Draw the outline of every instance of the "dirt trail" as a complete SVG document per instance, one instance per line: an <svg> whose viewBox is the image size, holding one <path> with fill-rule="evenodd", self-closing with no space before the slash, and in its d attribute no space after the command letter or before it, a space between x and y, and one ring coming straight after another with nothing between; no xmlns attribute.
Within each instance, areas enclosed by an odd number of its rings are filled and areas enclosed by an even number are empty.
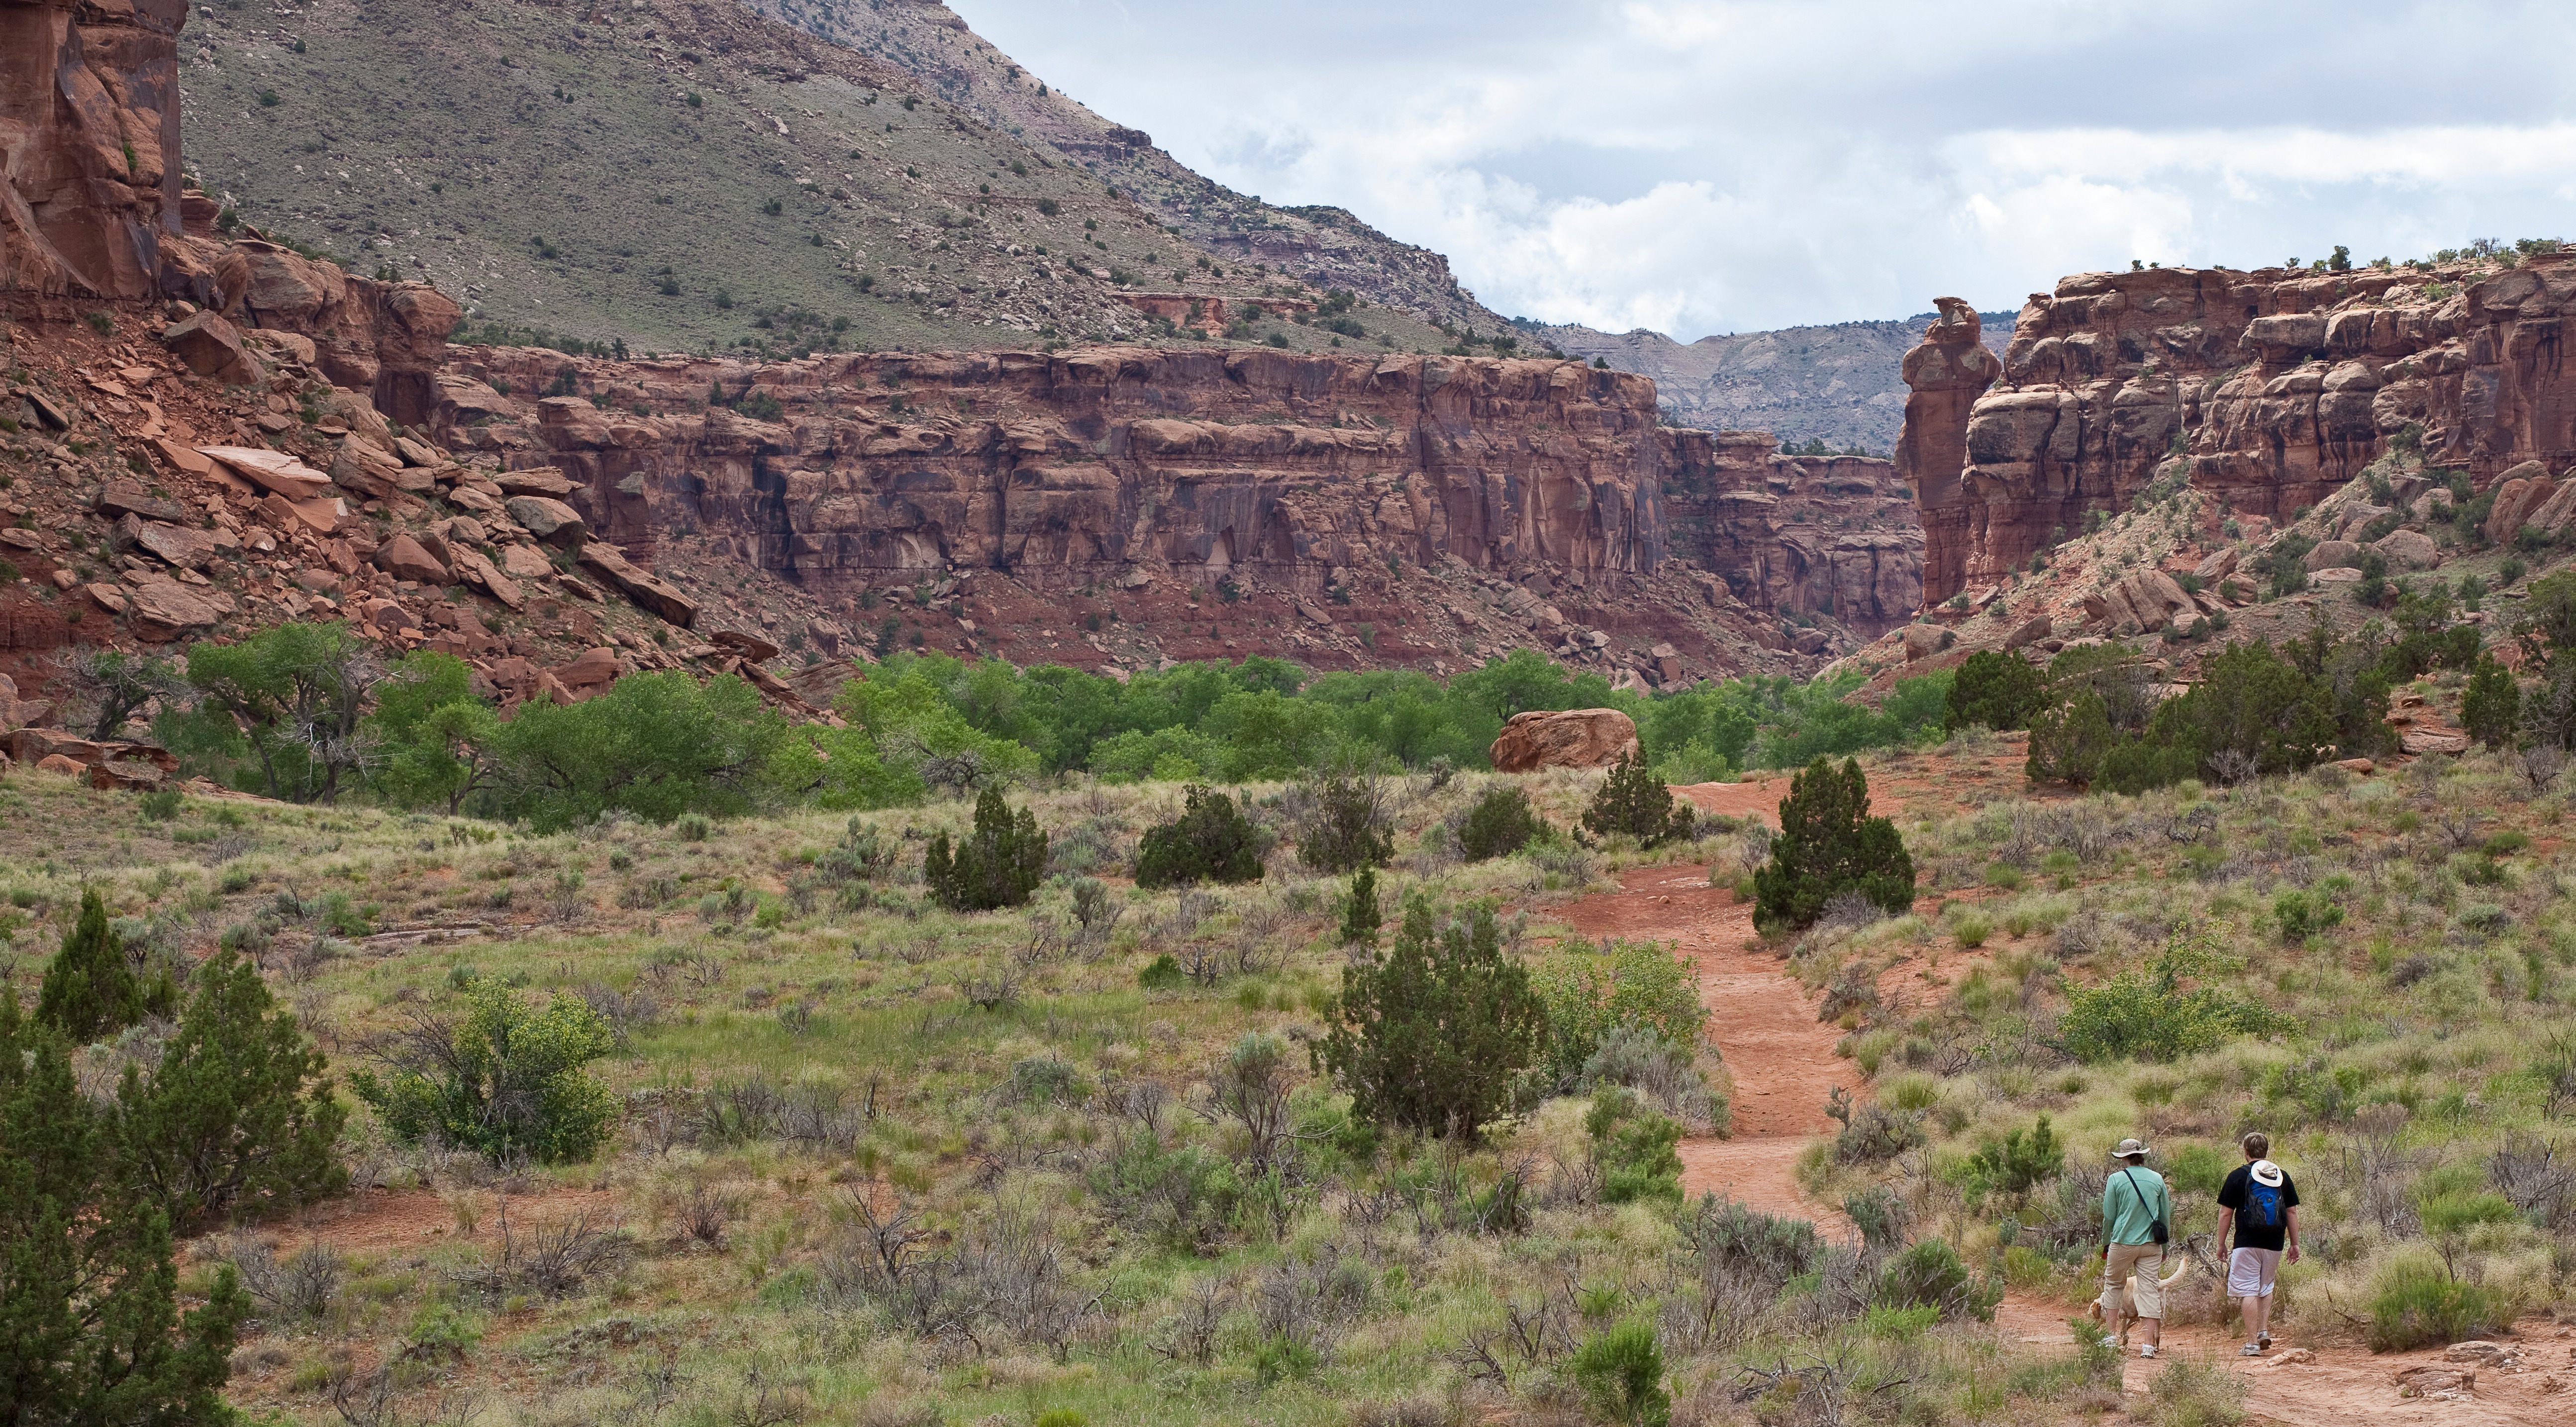
<svg viewBox="0 0 2576 1427"><path fill-rule="evenodd" d="M1830 1234L1849 1235L1848 1221L1806 1195L1794 1175L1798 1156L1831 1124L1823 1111L1833 1087L1863 1093L1857 1068L1832 1052L1841 1031L1817 1018L1818 997L1787 974L1783 960L1755 945L1750 906L1707 884L1705 865L1634 868L1621 877L1621 891L1579 899L1559 913L1582 936L1670 940L1699 966L1710 1030L1735 1084L1733 1137L1684 1139L1680 1147L1686 1195L1715 1191L1767 1212L1813 1219ZM2355 1424L2498 1424L2515 1427L2576 1423L2576 1330L2533 1319L2521 1325L2522 1372L2480 1369L2472 1396L2447 1402L2399 1397L2397 1373L2442 1361L2443 1349L2375 1355L2355 1344L2309 1344L2297 1324L2287 1325L2268 1359L2239 1360L2233 1331L2221 1328L2179 1328L2164 1335L2168 1354L2219 1357L2246 1377L2253 1419L2293 1427L2351 1427ZM2017 741L1991 757L1969 760L1934 757L1880 783L1873 810L1907 817L1942 814L1973 803L1975 783L2018 785L2022 749ZM1673 791L1706 811L1775 822L1787 778L1678 787ZM2007 1295L1995 1320L1998 1332L2032 1345L2066 1345L2068 1307L2015 1292ZM2127 1358L2123 1387L2143 1394L2172 1358L2150 1361ZM2307 1361L2280 1362L2281 1355L2305 1347Z"/></svg>

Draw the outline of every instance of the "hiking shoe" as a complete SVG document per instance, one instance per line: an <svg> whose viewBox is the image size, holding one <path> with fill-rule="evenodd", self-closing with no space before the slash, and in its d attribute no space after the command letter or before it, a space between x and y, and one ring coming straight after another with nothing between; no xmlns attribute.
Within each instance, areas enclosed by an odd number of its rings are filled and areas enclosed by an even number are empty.
<svg viewBox="0 0 2576 1427"><path fill-rule="evenodd" d="M2143 1359L2152 1359L2158 1355L2157 1345L2153 1344L2141 1345L2138 1356Z"/></svg>
<svg viewBox="0 0 2576 1427"><path fill-rule="evenodd" d="M2123 1341L2107 1334L2101 1337L2100 1341L2101 1345L2107 1348L2116 1348L2124 1346Z"/></svg>
<svg viewBox="0 0 2576 1427"><path fill-rule="evenodd" d="M2272 1345L2273 1339L2272 1335L2267 1330L2257 1334L2256 1345L2267 1350Z"/></svg>
<svg viewBox="0 0 2576 1427"><path fill-rule="evenodd" d="M2263 1350L2259 1343L2249 1342L2240 1347L2240 1357L2252 1358L2260 1356Z"/></svg>

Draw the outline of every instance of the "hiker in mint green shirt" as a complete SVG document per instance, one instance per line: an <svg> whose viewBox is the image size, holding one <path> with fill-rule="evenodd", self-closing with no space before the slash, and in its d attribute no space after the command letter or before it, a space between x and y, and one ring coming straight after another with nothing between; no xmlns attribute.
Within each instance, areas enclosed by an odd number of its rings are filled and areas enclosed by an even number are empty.
<svg viewBox="0 0 2576 1427"><path fill-rule="evenodd" d="M2124 1138L2113 1152L2114 1164L2106 1182L2103 1204L2105 1252L2101 1305L2105 1325L2120 1324L2127 1310L2127 1283L2133 1273L2137 1278L2136 1314L2145 1339L2139 1354L2143 1359L2157 1356L2160 1341L2162 1272L2171 1217L2170 1191L2159 1174L2144 1167L2148 1152L2142 1141Z"/></svg>

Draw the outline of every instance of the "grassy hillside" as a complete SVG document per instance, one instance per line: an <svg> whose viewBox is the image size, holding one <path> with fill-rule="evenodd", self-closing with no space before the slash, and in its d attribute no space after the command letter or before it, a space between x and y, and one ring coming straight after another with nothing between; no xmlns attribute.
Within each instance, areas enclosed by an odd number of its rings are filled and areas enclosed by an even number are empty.
<svg viewBox="0 0 2576 1427"><path fill-rule="evenodd" d="M1052 836L1051 879L1026 911L944 912L920 881L925 839L967 830L966 805L660 827L617 819L556 837L438 817L185 798L174 814L36 772L11 776L0 834L13 981L28 987L87 885L103 890L140 955L196 954L219 937L255 952L343 1078L393 1050L402 1027L450 1022L493 988L593 1007L615 1038L591 1073L616 1096L616 1131L598 1153L549 1167L394 1141L363 1112L344 1147L360 1186L346 1199L185 1248L186 1284L202 1289L222 1262L336 1264L324 1291L275 1295L234 1358L233 1401L299 1419L484 1421L1041 1422L1616 1420L1623 1380L1670 1393L1676 1422L1818 1421L1822 1404L1868 1402L1868 1421L2082 1420L2122 1405L2156 1423L2238 1421L2244 1384L2199 1356L2225 1339L2206 1273L2178 1288L2163 1374L2066 1347L2108 1142L2138 1133L2179 1188L2184 1253L2206 1261L2213 1189L2239 1130L2263 1127L2304 1189L2307 1260L2284 1274L2283 1343L2319 1354L2310 1377L2249 1379L2254 1393L2352 1391L2393 1409L2395 1353L2576 1309L2576 1181L2565 1170L2576 1085L2562 790L2490 755L2127 797L2035 794L2012 775L2014 743L1978 736L1870 760L1872 788L1913 849L1923 894L1906 917L1843 917L1784 941L1775 996L1822 1004L1800 1045L1707 1026L1706 1088L1668 1062L1613 1072L1686 1131L1694 1185L1751 1197L1760 1172L1726 1167L1727 1072L1763 1080L1781 1057L1842 1058L1865 1088L1780 1187L1826 1235L1710 1200L1612 1199L1617 1130L1586 1129L1598 1094L1536 1098L1472 1147L1365 1129L1308 1060L1342 982L1341 883L1276 849L1258 886L1143 893L1126 882L1143 830L1180 812L1179 788L1067 782L1013 795ZM1557 985L1596 949L1576 928L1686 900L1660 888L1736 881L1768 840L1718 823L1657 853L1554 842L1487 862L1460 862L1454 830L1485 788L1518 785L1560 827L1584 807L1599 774L1401 778L1385 789L1397 847L1386 895L1500 903L1505 949ZM1313 804L1302 788L1241 788L1260 827L1292 834ZM2538 1374L2483 1387L2494 1421L2545 1421ZM149 1028L82 1053L87 1085L154 1053ZM1780 784L1699 792L1759 808ZM1248 1073L1279 1112L1246 1117ZM1718 892L1708 928L1745 927Z"/></svg>
<svg viewBox="0 0 2576 1427"><path fill-rule="evenodd" d="M528 0L339 1L289 16L228 4L192 16L183 47L188 168L245 221L313 244L355 270L425 277L468 304L472 321L647 350L822 345L941 349L1146 336L1157 329L1116 295L1122 290L1323 298L1269 265L1210 255L1062 154L1030 147L930 92L904 71L763 18L728 0L676 0L599 10ZM1371 339L1418 351L1449 342L1426 324L1363 304L1352 317ZM1282 320L1263 327L1296 350L1327 347L1342 335Z"/></svg>

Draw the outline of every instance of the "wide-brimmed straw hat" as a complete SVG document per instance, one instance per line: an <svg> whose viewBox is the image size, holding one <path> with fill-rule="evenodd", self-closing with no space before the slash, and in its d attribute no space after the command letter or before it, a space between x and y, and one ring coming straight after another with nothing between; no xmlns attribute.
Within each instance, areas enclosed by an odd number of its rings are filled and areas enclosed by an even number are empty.
<svg viewBox="0 0 2576 1427"><path fill-rule="evenodd" d="M2112 1152L2111 1158L2123 1159L2135 1156L2142 1156L2148 1153L2148 1147L2139 1140L2133 1137L2123 1139Z"/></svg>

